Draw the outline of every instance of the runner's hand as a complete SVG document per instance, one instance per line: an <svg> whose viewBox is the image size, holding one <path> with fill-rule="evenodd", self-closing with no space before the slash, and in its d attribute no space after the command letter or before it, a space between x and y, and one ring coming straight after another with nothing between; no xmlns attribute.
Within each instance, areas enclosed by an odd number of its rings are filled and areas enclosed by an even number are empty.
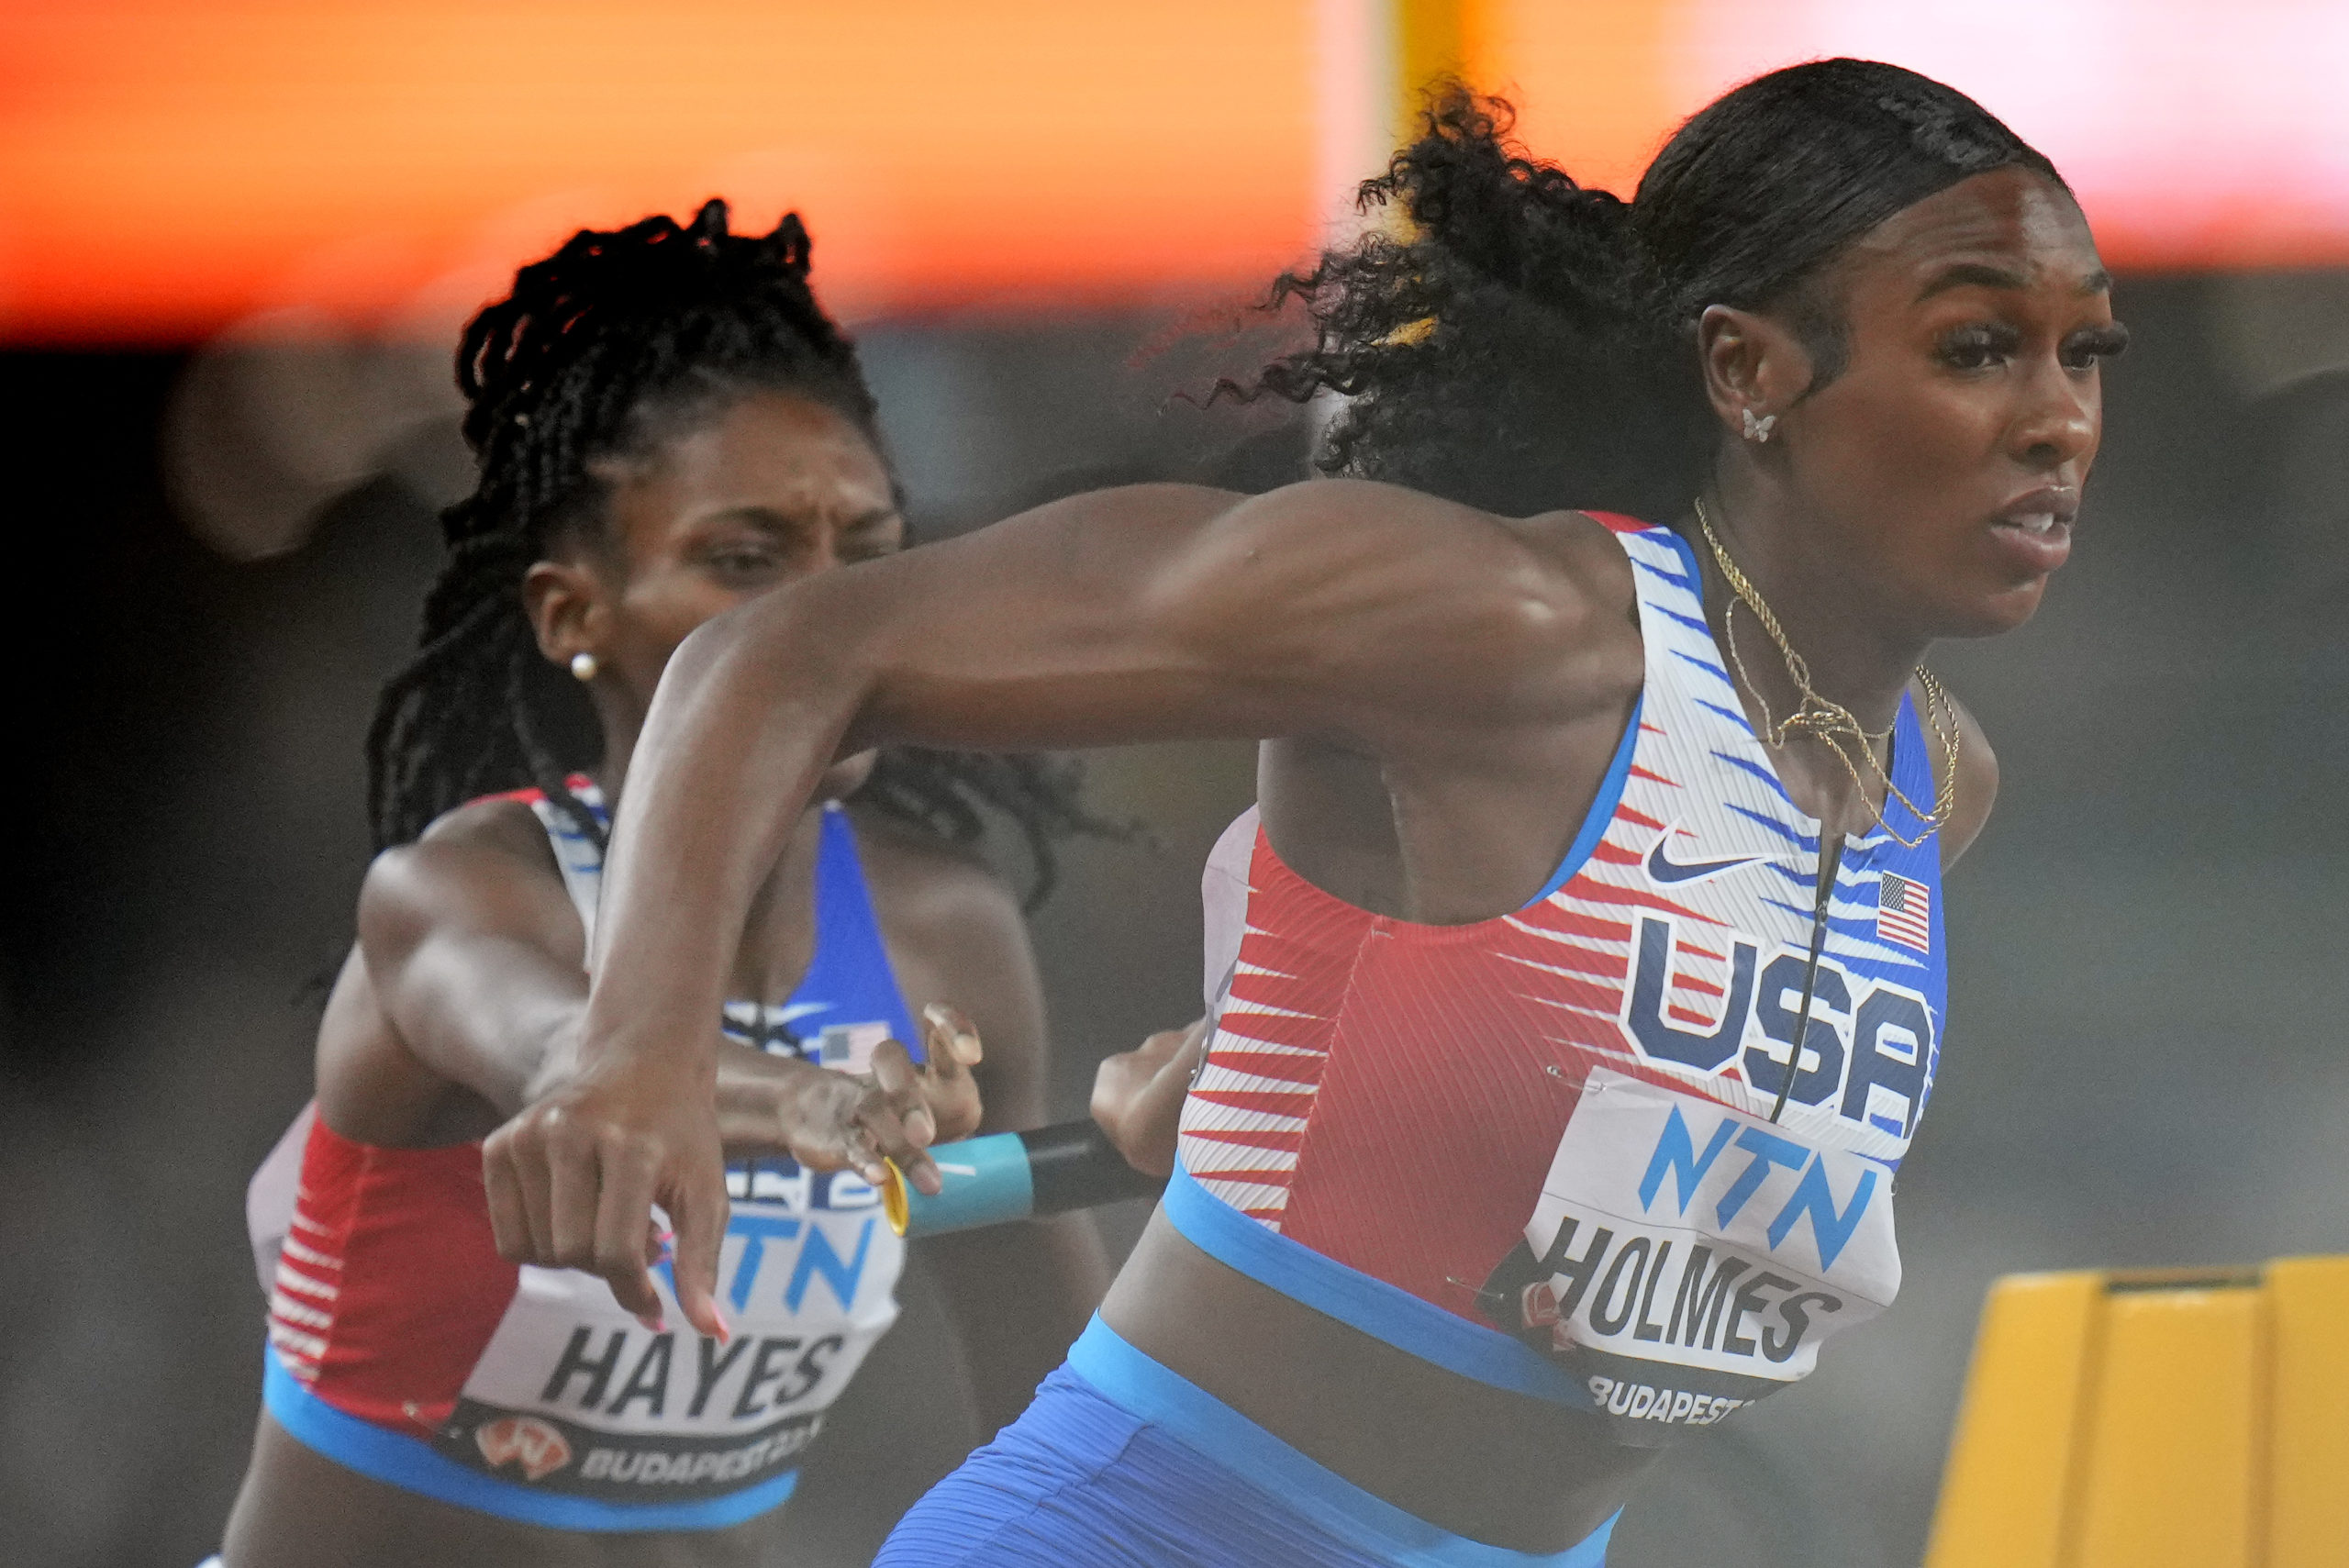
<svg viewBox="0 0 2349 1568"><path fill-rule="evenodd" d="M931 1117L937 1143L969 1138L980 1127L985 1112L979 1089L971 1070L983 1062L982 1039L965 1014L949 1004L931 1003L922 1010L926 1063L917 1070L900 1051L891 1071L894 1077L899 1064L917 1078L920 1095Z"/></svg>
<svg viewBox="0 0 2349 1568"><path fill-rule="evenodd" d="M659 1325L663 1308L650 1271L659 1256L658 1237L648 1233L650 1211L656 1205L668 1215L676 1233L674 1275L679 1309L696 1330L724 1340L730 1333L714 1298L718 1258L729 1211L709 1082L700 1070L642 1059L619 1062L562 1084L528 1106L483 1141L483 1176L499 1254L516 1262L584 1270L603 1277L622 1307L651 1327Z"/></svg>
<svg viewBox="0 0 2349 1568"><path fill-rule="evenodd" d="M718 1096L721 1136L729 1151L785 1153L812 1170L854 1170L876 1186L885 1180L885 1162L894 1162L917 1190L934 1195L941 1184L928 1145L964 1136L978 1126L982 1111L979 1093L969 1069L983 1058L980 1039L966 1018L952 1007L934 1004L923 1011L927 1064L917 1069L903 1043L891 1039L876 1049L869 1074L852 1076L796 1059L730 1045L721 1051Z"/></svg>
<svg viewBox="0 0 2349 1568"><path fill-rule="evenodd" d="M1097 1068L1090 1106L1092 1116L1130 1165L1145 1173L1165 1177L1173 1173L1183 1102L1204 1050L1208 1021L1204 1017L1186 1028L1152 1033L1138 1049L1107 1057Z"/></svg>

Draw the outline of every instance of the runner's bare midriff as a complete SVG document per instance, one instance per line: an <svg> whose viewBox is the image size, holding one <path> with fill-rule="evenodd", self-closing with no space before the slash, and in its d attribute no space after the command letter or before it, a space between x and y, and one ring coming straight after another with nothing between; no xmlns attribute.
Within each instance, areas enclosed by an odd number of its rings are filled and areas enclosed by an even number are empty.
<svg viewBox="0 0 2349 1568"><path fill-rule="evenodd" d="M1483 1542L1521 1551L1555 1552L1580 1541L1616 1511L1656 1451L1611 1444L1594 1421L1574 1411L1457 1376L1289 1298L1211 1258L1182 1236L1162 1214L1155 1214L1101 1309L1104 1319L1129 1343L1340 1476L1429 1523Z"/></svg>

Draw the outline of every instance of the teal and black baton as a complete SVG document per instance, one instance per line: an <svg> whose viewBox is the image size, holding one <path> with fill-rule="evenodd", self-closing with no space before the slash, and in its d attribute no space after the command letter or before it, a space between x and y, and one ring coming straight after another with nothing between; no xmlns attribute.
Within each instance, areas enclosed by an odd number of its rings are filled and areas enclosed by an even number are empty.
<svg viewBox="0 0 2349 1568"><path fill-rule="evenodd" d="M1163 1190L1165 1180L1139 1172L1126 1162L1097 1124L1086 1118L1019 1132L1002 1133L934 1146L930 1151L944 1184L937 1196L927 1195L910 1186L892 1162L882 1195L885 1218L898 1236L916 1237L955 1231L1153 1195Z"/></svg>

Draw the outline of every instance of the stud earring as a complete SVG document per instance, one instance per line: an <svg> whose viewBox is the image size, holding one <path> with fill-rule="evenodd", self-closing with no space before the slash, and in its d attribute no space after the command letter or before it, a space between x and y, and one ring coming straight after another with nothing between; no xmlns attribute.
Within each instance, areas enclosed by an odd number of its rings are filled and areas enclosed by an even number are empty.
<svg viewBox="0 0 2349 1568"><path fill-rule="evenodd" d="M1751 408L1742 410L1744 439L1759 444L1767 443L1778 417L1774 414L1757 418Z"/></svg>
<svg viewBox="0 0 2349 1568"><path fill-rule="evenodd" d="M582 651L573 655L569 662L570 673L580 682L592 682L597 674L599 667L597 660L591 652Z"/></svg>

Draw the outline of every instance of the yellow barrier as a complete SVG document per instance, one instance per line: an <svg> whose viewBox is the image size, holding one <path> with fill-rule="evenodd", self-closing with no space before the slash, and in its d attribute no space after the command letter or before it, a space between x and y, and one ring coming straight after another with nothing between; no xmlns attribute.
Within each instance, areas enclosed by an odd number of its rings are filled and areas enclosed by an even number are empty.
<svg viewBox="0 0 2349 1568"><path fill-rule="evenodd" d="M1928 1568L2343 1568L2349 1563L2349 1258L2301 1258L2238 1273L2073 1273L2011 1276L1994 1285L1985 1310L1926 1562Z"/></svg>

